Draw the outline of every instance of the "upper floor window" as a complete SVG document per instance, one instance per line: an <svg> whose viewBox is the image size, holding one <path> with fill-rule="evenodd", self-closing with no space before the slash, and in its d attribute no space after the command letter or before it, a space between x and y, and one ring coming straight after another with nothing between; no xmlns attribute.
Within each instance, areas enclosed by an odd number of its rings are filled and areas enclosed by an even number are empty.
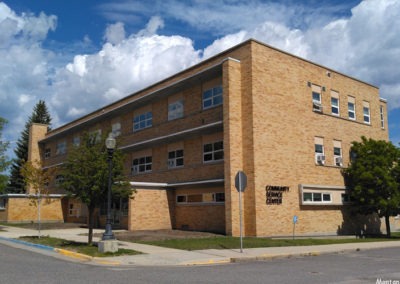
<svg viewBox="0 0 400 284"><path fill-rule="evenodd" d="M348 118L354 120L356 120L356 113L355 102L355 98L351 97L349 97L348 100Z"/></svg>
<svg viewBox="0 0 400 284"><path fill-rule="evenodd" d="M67 144L66 141L62 141L62 142L57 143L56 148L56 155L61 155L66 153Z"/></svg>
<svg viewBox="0 0 400 284"><path fill-rule="evenodd" d="M384 129L385 127L384 112L384 108L381 104L380 106L380 112L381 128Z"/></svg>
<svg viewBox="0 0 400 284"><path fill-rule="evenodd" d="M62 175L57 175L55 179L55 182L57 186L61 185L64 181L64 176Z"/></svg>
<svg viewBox="0 0 400 284"><path fill-rule="evenodd" d="M369 103L367 102L363 102L363 119L364 123L370 124L370 110Z"/></svg>
<svg viewBox="0 0 400 284"><path fill-rule="evenodd" d="M184 152L181 148L180 150L177 150L168 152L168 168L173 168L180 167L184 166Z"/></svg>
<svg viewBox="0 0 400 284"><path fill-rule="evenodd" d="M50 148L46 148L44 154L44 158L47 159L51 157L51 149Z"/></svg>
<svg viewBox="0 0 400 284"><path fill-rule="evenodd" d="M223 141L219 141L217 142L205 144L203 146L203 161L205 162L209 162L214 161L223 160L224 156L223 147Z"/></svg>
<svg viewBox="0 0 400 284"><path fill-rule="evenodd" d="M334 146L333 150L334 154L334 163L335 165L340 167L343 164L342 159L342 155L341 142L339 141L334 141Z"/></svg>
<svg viewBox="0 0 400 284"><path fill-rule="evenodd" d="M93 131L89 134L90 143L95 144L100 143L102 138L102 130L100 129Z"/></svg>
<svg viewBox="0 0 400 284"><path fill-rule="evenodd" d="M2 198L0 200L0 210L2 210L6 209L6 199Z"/></svg>
<svg viewBox="0 0 400 284"><path fill-rule="evenodd" d="M316 85L312 85L312 95L313 107L313 111L318 112L322 112L322 102L321 87Z"/></svg>
<svg viewBox="0 0 400 284"><path fill-rule="evenodd" d="M315 148L315 163L317 164L324 165L325 163L325 159L323 142L323 138L317 137L316 136L314 140Z"/></svg>
<svg viewBox="0 0 400 284"><path fill-rule="evenodd" d="M141 173L150 172L152 171L152 156L144 156L146 157L142 157L133 159L132 166L132 174L137 174Z"/></svg>
<svg viewBox="0 0 400 284"><path fill-rule="evenodd" d="M117 123L112 124L112 130L111 128L113 136L113 137L117 137L121 135L121 123L117 122Z"/></svg>
<svg viewBox="0 0 400 284"><path fill-rule="evenodd" d="M147 128L152 127L152 112L148 112L135 116L133 122L134 122L133 129L134 132L139 130Z"/></svg>
<svg viewBox="0 0 400 284"><path fill-rule="evenodd" d="M173 102L168 105L168 119L169 121L183 117L184 111L184 109L183 100L179 100L174 102Z"/></svg>
<svg viewBox="0 0 400 284"><path fill-rule="evenodd" d="M209 89L203 92L203 109L206 109L214 106L221 105L223 101L222 92L222 86L216 86L216 87Z"/></svg>
<svg viewBox="0 0 400 284"><path fill-rule="evenodd" d="M333 115L337 115L338 116L340 114L339 109L339 93L338 93L335 91L331 91L331 111Z"/></svg>
<svg viewBox="0 0 400 284"><path fill-rule="evenodd" d="M73 136L73 145L77 147L80 146L80 137L79 136L75 136L74 138Z"/></svg>

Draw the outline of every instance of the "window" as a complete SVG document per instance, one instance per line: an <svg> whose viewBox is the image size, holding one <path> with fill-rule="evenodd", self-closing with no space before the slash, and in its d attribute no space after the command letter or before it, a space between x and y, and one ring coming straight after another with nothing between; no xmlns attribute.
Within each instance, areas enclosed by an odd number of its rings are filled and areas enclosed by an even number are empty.
<svg viewBox="0 0 400 284"><path fill-rule="evenodd" d="M120 136L121 134L121 123L117 122L117 123L112 124L112 133L114 138Z"/></svg>
<svg viewBox="0 0 400 284"><path fill-rule="evenodd" d="M46 159L50 158L51 156L51 149L50 148L46 148L45 150L44 157Z"/></svg>
<svg viewBox="0 0 400 284"><path fill-rule="evenodd" d="M384 129L385 127L384 112L384 108L381 104L380 108L380 112L381 128Z"/></svg>
<svg viewBox="0 0 400 284"><path fill-rule="evenodd" d="M312 192L304 192L303 195L303 202L306 203L329 203L332 201L330 193Z"/></svg>
<svg viewBox="0 0 400 284"><path fill-rule="evenodd" d="M223 149L223 143L222 141L218 141L218 142L206 144L203 145L203 162L209 162L214 161L223 160L224 156Z"/></svg>
<svg viewBox="0 0 400 284"><path fill-rule="evenodd" d="M368 102L364 102L363 105L363 117L364 123L369 124L370 124L370 111L369 104Z"/></svg>
<svg viewBox="0 0 400 284"><path fill-rule="evenodd" d="M80 146L80 137L79 136L75 136L73 139L73 146L77 146L76 147Z"/></svg>
<svg viewBox="0 0 400 284"><path fill-rule="evenodd" d="M356 120L356 113L355 102L355 98L353 97L349 97L348 100L348 118L352 120Z"/></svg>
<svg viewBox="0 0 400 284"><path fill-rule="evenodd" d="M332 114L337 115L339 115L339 99L337 98L331 98L331 106Z"/></svg>
<svg viewBox="0 0 400 284"><path fill-rule="evenodd" d="M313 101L314 103L318 103L321 104L321 93L319 92L313 91L312 94Z"/></svg>
<svg viewBox="0 0 400 284"><path fill-rule="evenodd" d="M322 112L323 108L322 107L321 87L316 85L312 85L312 92L313 110L315 112Z"/></svg>
<svg viewBox="0 0 400 284"><path fill-rule="evenodd" d="M168 152L168 168L173 168L180 167L184 166L184 151L182 150L174 150L176 151L172 151Z"/></svg>
<svg viewBox="0 0 400 284"><path fill-rule="evenodd" d="M139 130L147 128L152 127L152 112L148 112L141 114L134 117L134 123L133 130L134 132Z"/></svg>
<svg viewBox="0 0 400 284"><path fill-rule="evenodd" d="M351 201L351 199L350 194L346 193L342 193L341 196L341 200L343 204L350 203Z"/></svg>
<svg viewBox="0 0 400 284"><path fill-rule="evenodd" d="M66 153L66 148L67 146L66 141L62 141L62 142L57 143L56 148L56 155L61 155Z"/></svg>
<svg viewBox="0 0 400 284"><path fill-rule="evenodd" d="M57 175L55 179L55 182L57 186L64 182L64 176L62 175Z"/></svg>
<svg viewBox="0 0 400 284"><path fill-rule="evenodd" d="M325 159L323 142L323 138L317 137L316 136L314 140L315 148L315 163L320 165L324 165L325 163Z"/></svg>
<svg viewBox="0 0 400 284"><path fill-rule="evenodd" d="M95 131L92 131L89 135L90 143L92 144L96 144L101 142L102 135L102 131L103 130L99 129Z"/></svg>
<svg viewBox="0 0 400 284"><path fill-rule="evenodd" d="M168 119L169 121L183 117L184 109L183 100L178 100L168 105Z"/></svg>
<svg viewBox="0 0 400 284"><path fill-rule="evenodd" d="M218 193L211 193L193 194L189 194L177 195L176 198L176 203L181 204L198 203L196 204L203 203L224 203L225 201L225 195L222 191Z"/></svg>
<svg viewBox="0 0 400 284"><path fill-rule="evenodd" d="M216 87L209 89L203 92L203 109L205 109L210 108L214 106L221 105L223 101L222 92L222 86L216 86Z"/></svg>
<svg viewBox="0 0 400 284"><path fill-rule="evenodd" d="M6 199L2 198L0 200L0 210L2 210L6 209Z"/></svg>
<svg viewBox="0 0 400 284"><path fill-rule="evenodd" d="M147 156L145 157L137 158L133 160L132 165L132 173L133 175L141 173L150 172L152 171L152 156Z"/></svg>
<svg viewBox="0 0 400 284"><path fill-rule="evenodd" d="M340 167L341 166L343 165L342 156L341 141L335 141L337 140L333 141L334 163L335 165Z"/></svg>

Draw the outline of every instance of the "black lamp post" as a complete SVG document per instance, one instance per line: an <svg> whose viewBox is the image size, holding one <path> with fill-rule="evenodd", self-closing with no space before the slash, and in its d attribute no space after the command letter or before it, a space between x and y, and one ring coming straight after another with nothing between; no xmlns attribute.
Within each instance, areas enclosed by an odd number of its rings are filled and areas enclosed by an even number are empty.
<svg viewBox="0 0 400 284"><path fill-rule="evenodd" d="M105 141L105 144L107 149L108 155L107 159L109 166L108 188L107 205L107 215L105 231L102 237L102 240L114 240L115 238L113 232L112 234L111 215L111 197L112 175L112 169L113 165L112 164L113 153L116 146L116 141L111 132L108 137Z"/></svg>

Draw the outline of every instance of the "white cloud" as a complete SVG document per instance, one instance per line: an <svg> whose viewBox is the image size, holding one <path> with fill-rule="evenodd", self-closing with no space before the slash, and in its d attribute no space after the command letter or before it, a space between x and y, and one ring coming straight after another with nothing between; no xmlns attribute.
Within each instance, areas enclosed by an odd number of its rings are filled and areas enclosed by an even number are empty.
<svg viewBox="0 0 400 284"><path fill-rule="evenodd" d="M124 40L126 35L125 34L124 24L120 22L117 22L117 23L109 25L106 29L105 34L103 38L106 42L108 42L112 44L117 44Z"/></svg>

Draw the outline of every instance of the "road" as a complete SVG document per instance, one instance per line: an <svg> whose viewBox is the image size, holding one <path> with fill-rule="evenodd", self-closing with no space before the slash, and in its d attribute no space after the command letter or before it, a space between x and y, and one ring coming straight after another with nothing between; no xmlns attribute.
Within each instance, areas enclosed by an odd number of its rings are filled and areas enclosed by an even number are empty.
<svg viewBox="0 0 400 284"><path fill-rule="evenodd" d="M176 267L104 267L68 261L69 260L54 257L53 253L42 253L8 246L0 243L0 284L17 283L110 283L114 284L121 283L297 283L378 283L377 279L388 281L392 284L400 283L400 248L395 248L316 256L279 259L255 262L236 263L224 265L206 266ZM379 282L383 284L389 284L388 282Z"/></svg>

